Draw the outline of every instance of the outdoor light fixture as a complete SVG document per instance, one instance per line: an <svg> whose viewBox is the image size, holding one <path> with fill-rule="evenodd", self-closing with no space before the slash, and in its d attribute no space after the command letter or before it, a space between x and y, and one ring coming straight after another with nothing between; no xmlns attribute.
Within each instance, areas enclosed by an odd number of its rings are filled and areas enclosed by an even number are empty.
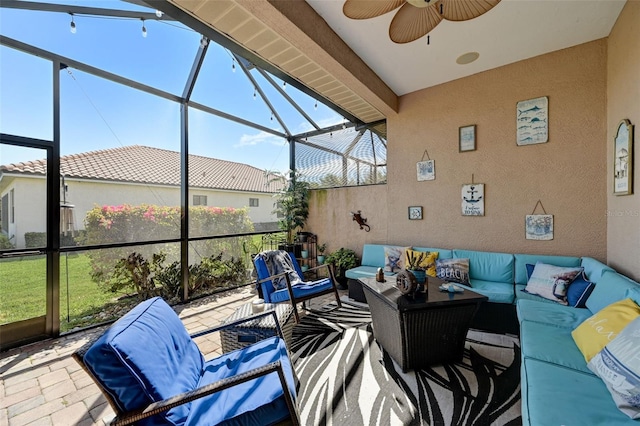
<svg viewBox="0 0 640 426"><path fill-rule="evenodd" d="M283 90L287 90L286 89L287 84L286 81L283 81Z"/></svg>
<svg viewBox="0 0 640 426"><path fill-rule="evenodd" d="M255 100L257 96L256 89L254 86L253 99Z"/></svg>
<svg viewBox="0 0 640 426"><path fill-rule="evenodd" d="M208 39L204 36L202 36L200 41L200 45L203 49L204 48L208 45Z"/></svg>
<svg viewBox="0 0 640 426"><path fill-rule="evenodd" d="M163 12L159 10L157 10L156 9L155 14L158 18L161 18L163 16Z"/></svg>
<svg viewBox="0 0 640 426"><path fill-rule="evenodd" d="M142 37L145 38L147 37L147 30L144 23L144 19L142 19Z"/></svg>
<svg viewBox="0 0 640 426"><path fill-rule="evenodd" d="M75 34L77 30L76 27L76 25L74 21L74 17L73 14L69 14L71 15L70 32L73 34Z"/></svg>
<svg viewBox="0 0 640 426"><path fill-rule="evenodd" d="M232 57L232 72L234 72L235 74L236 69L235 62L236 62L234 57L233 59Z"/></svg>

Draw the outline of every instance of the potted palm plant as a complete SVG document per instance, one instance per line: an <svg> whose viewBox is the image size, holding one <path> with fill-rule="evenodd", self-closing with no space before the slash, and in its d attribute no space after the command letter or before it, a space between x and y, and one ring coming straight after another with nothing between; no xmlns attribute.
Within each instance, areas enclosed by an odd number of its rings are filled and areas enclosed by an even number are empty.
<svg viewBox="0 0 640 426"><path fill-rule="evenodd" d="M333 266L336 277L341 289L345 289L347 284L347 278L345 274L346 270L356 267L359 261L354 250L346 248L341 248L336 251L329 254L325 260Z"/></svg>
<svg viewBox="0 0 640 426"><path fill-rule="evenodd" d="M408 251L406 255L407 257L407 264L406 269L411 272L415 276L416 280L419 285L423 285L426 280L426 270L422 263L427 259L427 253L414 251Z"/></svg>
<svg viewBox="0 0 640 426"><path fill-rule="evenodd" d="M301 246L295 244L296 236L296 232L302 229L306 223L309 213L309 183L296 179L294 174L293 178L285 189L276 195L276 201L274 213L280 218L278 224L280 229L286 233L286 241L278 248L294 253L296 257L300 257Z"/></svg>

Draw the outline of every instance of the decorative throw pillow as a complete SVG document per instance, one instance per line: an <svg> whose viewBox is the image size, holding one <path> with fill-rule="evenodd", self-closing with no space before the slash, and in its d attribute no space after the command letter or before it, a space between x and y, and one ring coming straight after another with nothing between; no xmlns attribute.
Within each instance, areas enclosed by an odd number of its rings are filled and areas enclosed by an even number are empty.
<svg viewBox="0 0 640 426"><path fill-rule="evenodd" d="M422 252L409 249L405 251L405 267L409 267L409 257L412 256L416 257L422 255L424 256L422 260L418 266L422 267L428 276L436 277L436 267L435 262L438 257L439 252Z"/></svg>
<svg viewBox="0 0 640 426"><path fill-rule="evenodd" d="M542 297L562 304L567 305L566 296L567 289L576 276L583 271L583 267L562 267L546 264L541 262L537 262L525 288L524 291L528 293L538 295Z"/></svg>
<svg viewBox="0 0 640 426"><path fill-rule="evenodd" d="M405 255L406 250L411 249L411 247L389 246L384 246L385 259L384 272L397 272L404 269L404 265Z"/></svg>
<svg viewBox="0 0 640 426"><path fill-rule="evenodd" d="M637 318L630 323L588 363L588 367L603 380L618 408L632 419L640 419L640 355L640 318Z"/></svg>
<svg viewBox="0 0 640 426"><path fill-rule="evenodd" d="M452 259L440 259L436 260L436 271L437 277L443 280L468 285L470 285L469 278L469 258L454 258Z"/></svg>
<svg viewBox="0 0 640 426"><path fill-rule="evenodd" d="M581 308L586 308L586 301L595 287L595 283L589 282L584 272L580 273L570 285L567 291L567 301L569 306Z"/></svg>
<svg viewBox="0 0 640 426"><path fill-rule="evenodd" d="M588 362L610 342L617 336L619 332L631 322L640 316L640 307L631 299L627 298L609 305L581 323L578 327L572 331L572 336L576 344Z"/></svg>

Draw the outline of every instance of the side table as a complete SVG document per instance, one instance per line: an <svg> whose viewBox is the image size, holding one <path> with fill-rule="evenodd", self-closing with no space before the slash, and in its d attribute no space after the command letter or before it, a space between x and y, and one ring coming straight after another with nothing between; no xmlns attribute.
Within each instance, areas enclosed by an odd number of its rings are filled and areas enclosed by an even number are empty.
<svg viewBox="0 0 640 426"><path fill-rule="evenodd" d="M246 322L220 331L222 349L223 353L229 352L246 347L263 339L277 335L276 323L274 323L273 316L269 315L256 320ZM292 339L292 333L295 323L293 313L293 309L290 304L273 304L265 303L265 311L271 310L275 310L287 347L290 347ZM252 303L250 302L239 306L233 314L223 321L223 324L251 316L253 314L252 309Z"/></svg>
<svg viewBox="0 0 640 426"><path fill-rule="evenodd" d="M401 367L404 372L434 364L461 360L463 355L465 340L471 321L482 302L486 301L488 297L466 290L462 293L447 293L439 291L438 287L443 281L429 276L426 293L417 294L416 299L402 295L395 285L395 278L382 283L377 282L374 278L360 278L371 313L374 337L380 344Z"/></svg>

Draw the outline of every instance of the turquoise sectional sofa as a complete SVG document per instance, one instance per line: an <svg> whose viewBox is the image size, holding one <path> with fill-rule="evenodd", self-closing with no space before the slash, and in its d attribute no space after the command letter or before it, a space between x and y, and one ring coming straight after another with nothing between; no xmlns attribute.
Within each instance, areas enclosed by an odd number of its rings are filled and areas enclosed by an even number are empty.
<svg viewBox="0 0 640 426"><path fill-rule="evenodd" d="M618 409L602 380L590 371L584 357L574 342L571 332L586 319L612 303L629 297L640 305L640 284L618 273L610 267L593 258L585 257L500 253L468 250L412 247L419 251L439 251L439 258L469 258L470 286L462 286L489 297L488 306L505 308L504 311L484 310L501 321L514 322L521 339L521 372L522 418L524 425L640 425L639 421L631 419ZM528 281L527 265L534 265L538 262L565 267L582 267L589 282L595 283L595 287L586 300L586 309L562 305L523 291ZM367 244L363 246L362 265L345 272L351 286L358 278L375 276L377 269L385 264L384 244ZM512 308L515 314L510 320L508 313Z"/></svg>

